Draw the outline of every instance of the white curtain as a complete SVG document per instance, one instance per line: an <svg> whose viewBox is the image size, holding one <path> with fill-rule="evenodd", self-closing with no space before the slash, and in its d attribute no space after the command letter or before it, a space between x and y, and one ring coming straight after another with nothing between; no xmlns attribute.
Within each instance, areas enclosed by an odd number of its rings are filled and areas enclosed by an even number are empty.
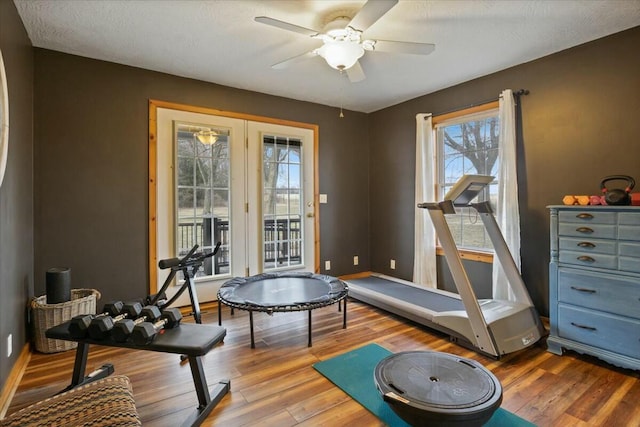
<svg viewBox="0 0 640 427"><path fill-rule="evenodd" d="M436 201L434 176L435 164L435 152L431 114L416 114L416 164L415 187L415 233L414 256L414 267L413 282L423 286L437 288L435 233L430 217L426 209L417 208L418 203Z"/></svg>
<svg viewBox="0 0 640 427"><path fill-rule="evenodd" d="M498 203L496 207L496 219L519 271L521 266L520 257L520 229L516 161L516 135L515 104L511 90L507 89L502 92L499 103L499 111L500 129L499 140ZM496 256L494 256L493 265L493 298L514 301L515 297L512 292L507 281L503 270Z"/></svg>

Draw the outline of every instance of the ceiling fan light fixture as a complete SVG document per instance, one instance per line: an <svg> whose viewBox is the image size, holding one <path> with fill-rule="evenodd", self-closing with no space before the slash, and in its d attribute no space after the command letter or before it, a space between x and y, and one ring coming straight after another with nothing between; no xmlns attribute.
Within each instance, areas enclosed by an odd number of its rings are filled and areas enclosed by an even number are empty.
<svg viewBox="0 0 640 427"><path fill-rule="evenodd" d="M358 59L362 57L364 53L364 49L359 43L348 41L337 41L333 42L327 42L322 47L317 50L317 53L325 59L329 66L338 70L346 70L354 66Z"/></svg>
<svg viewBox="0 0 640 427"><path fill-rule="evenodd" d="M201 130L198 132L194 133L194 134L198 141L205 145L211 145L215 144L218 140L219 135L217 132L210 130Z"/></svg>

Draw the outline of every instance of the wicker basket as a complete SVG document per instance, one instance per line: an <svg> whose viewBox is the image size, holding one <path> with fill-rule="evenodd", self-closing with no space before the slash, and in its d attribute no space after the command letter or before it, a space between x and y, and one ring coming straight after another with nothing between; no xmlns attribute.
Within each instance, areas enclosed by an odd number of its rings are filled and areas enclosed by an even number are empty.
<svg viewBox="0 0 640 427"><path fill-rule="evenodd" d="M78 343L72 341L56 340L46 338L45 334L46 330L69 320L74 316L82 314L96 314L96 302L101 296L99 291L92 289L71 289L71 301L55 304L46 304L46 296L35 297L31 300L32 318L32 322L34 333L34 342L36 350L43 353L51 353L64 351L76 348Z"/></svg>

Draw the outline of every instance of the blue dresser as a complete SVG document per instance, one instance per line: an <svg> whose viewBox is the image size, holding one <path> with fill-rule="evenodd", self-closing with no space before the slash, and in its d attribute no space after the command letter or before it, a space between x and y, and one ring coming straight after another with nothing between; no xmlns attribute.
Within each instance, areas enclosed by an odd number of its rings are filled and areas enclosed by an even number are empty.
<svg viewBox="0 0 640 427"><path fill-rule="evenodd" d="M551 257L549 270L550 310L550 334L547 340L548 350L561 356L563 348L595 356L616 366L640 370L640 207L560 206L550 206L550 237Z"/></svg>

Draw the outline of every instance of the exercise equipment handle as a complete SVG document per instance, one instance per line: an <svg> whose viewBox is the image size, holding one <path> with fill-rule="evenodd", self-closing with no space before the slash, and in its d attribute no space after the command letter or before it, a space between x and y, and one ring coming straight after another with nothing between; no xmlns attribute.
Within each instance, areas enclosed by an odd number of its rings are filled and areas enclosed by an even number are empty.
<svg viewBox="0 0 640 427"><path fill-rule="evenodd" d="M173 267L179 265L181 259L173 257L175 258L170 258L162 260L160 260L158 265L160 269L165 269Z"/></svg>
<svg viewBox="0 0 640 427"><path fill-rule="evenodd" d="M627 181L627 186L624 191L629 192L635 187L635 181L633 177L625 175L612 175L603 178L600 185L601 189L605 192L607 191L606 184L608 181L617 180L622 180Z"/></svg>
<svg viewBox="0 0 640 427"><path fill-rule="evenodd" d="M210 257L215 256L218 252L220 248L221 244L221 242L217 242L215 247L213 251L209 253L203 253L197 254L194 256L194 260L196 260L200 261Z"/></svg>
<svg viewBox="0 0 640 427"><path fill-rule="evenodd" d="M213 251L209 253L195 253L199 245L196 244L182 259L176 257L160 260L158 264L160 269L163 269L179 267L188 266L192 263L196 263L200 262L205 259L213 256L217 254L221 245L221 242L217 242L215 247Z"/></svg>
<svg viewBox="0 0 640 427"><path fill-rule="evenodd" d="M187 254L181 259L176 257L160 260L158 265L160 269L164 269L174 267L179 265L189 259L196 251L199 246L198 244L195 244Z"/></svg>

